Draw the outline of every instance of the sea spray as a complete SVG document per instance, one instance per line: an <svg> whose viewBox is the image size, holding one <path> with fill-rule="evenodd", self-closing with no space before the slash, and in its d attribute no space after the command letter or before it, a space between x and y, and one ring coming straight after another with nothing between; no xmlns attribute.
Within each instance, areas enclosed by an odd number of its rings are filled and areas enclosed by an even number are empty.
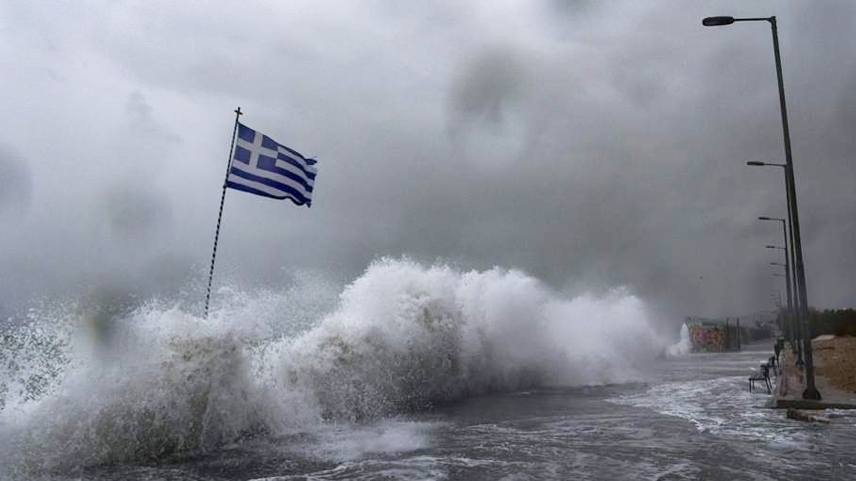
<svg viewBox="0 0 856 481"><path fill-rule="evenodd" d="M263 290L249 292L226 288L217 293L231 301L207 320L156 300L146 303L127 313L104 319L102 308L83 308L80 303L68 302L64 311L51 310L52 319L37 315L39 324L19 327L18 334L42 339L27 345L40 346L55 334L47 326L63 326L69 333L58 355L30 352L40 360L31 366L20 366L15 376L25 378L48 368L57 373L55 382L43 391L8 404L0 413L0 466L25 472L154 459L173 452L207 450L251 435L302 430L319 422L314 406L307 406L274 388L276 382L272 375L270 351L282 339L298 335L322 315L320 305L311 299L295 299L310 291L330 304L329 284L312 281L277 294Z"/></svg>
<svg viewBox="0 0 856 481"><path fill-rule="evenodd" d="M614 383L637 380L637 368L656 358L666 346L652 328L642 301L620 289L603 296L563 297L521 271L500 269L464 272L445 265L425 266L406 259L380 259L335 298L328 283L310 280L281 292L230 288L217 291L219 300L208 319L153 299L109 320L110 337L91 335L86 313L74 306L50 319L54 325L74 326L76 333L61 349L56 377L40 395L17 400L14 408L0 411L0 464L29 470L60 469L95 464L153 460L174 452L207 450L251 436L277 436L301 432L315 433L329 422L369 420L419 411L474 395L533 387Z"/></svg>
<svg viewBox="0 0 856 481"><path fill-rule="evenodd" d="M53 322L57 315L65 311L58 303L41 300L36 300L33 308L29 309L16 323L9 319L4 324L0 333L0 411L19 409L49 394L58 383L69 359L67 354L73 331L69 325Z"/></svg>
<svg viewBox="0 0 856 481"><path fill-rule="evenodd" d="M319 326L290 344L283 354L281 375L287 388L313 393L326 417L356 419L415 410L473 395L532 387L611 383L635 380L640 361L654 359L666 347L649 324L642 301L619 290L602 298L586 295L566 300L523 272L496 268L485 272L460 272L447 266L424 267L406 260L384 259L376 262L344 292L338 309L320 322Z"/></svg>
<svg viewBox="0 0 856 481"><path fill-rule="evenodd" d="M686 324L682 324L679 334L679 341L669 346L666 350L666 355L669 357L680 357L688 355L691 352L692 346L688 327Z"/></svg>
<svg viewBox="0 0 856 481"><path fill-rule="evenodd" d="M207 449L235 439L245 433L260 429L263 425L253 409L259 407L258 391L252 388L240 344L232 336L187 338L175 337L147 343L145 336L124 337L120 335L116 352L104 353L91 350L89 362L69 370L60 389L54 396L43 398L17 426L10 426L8 439L18 446L26 446L22 461L26 466L36 462L43 467L66 469L69 465L113 463L150 459L177 451ZM150 313L139 313L127 319L144 325ZM159 318L181 323L181 316L160 314Z"/></svg>

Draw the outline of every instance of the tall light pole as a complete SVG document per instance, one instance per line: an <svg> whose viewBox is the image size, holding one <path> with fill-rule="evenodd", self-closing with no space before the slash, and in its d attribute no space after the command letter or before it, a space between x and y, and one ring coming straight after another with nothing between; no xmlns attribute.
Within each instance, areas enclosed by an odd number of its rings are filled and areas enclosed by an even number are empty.
<svg viewBox="0 0 856 481"><path fill-rule="evenodd" d="M793 302L795 296L796 287L792 282L793 276L792 271L793 265L791 262L792 249L788 250L788 233L785 226L786 219L762 216L757 219L764 221L778 221L782 223L783 233L784 247L768 245L765 248L783 250L785 255L785 271L787 295L789 323L792 335L791 340L794 354L797 355L797 366L804 366L802 349L799 345L802 338L800 331L801 327L800 318Z"/></svg>
<svg viewBox="0 0 856 481"><path fill-rule="evenodd" d="M779 218L773 218L765 216L762 216L757 219L764 221L778 221L782 222L784 247L782 247L767 245L766 248L771 249L783 249L785 256L785 265L786 276L788 309L793 309L792 291L790 262L789 262L787 233L785 227L785 219Z"/></svg>
<svg viewBox="0 0 856 481"><path fill-rule="evenodd" d="M792 322L792 331L793 335L792 342L792 348L793 352L797 357L795 364L802 369L804 366L802 344L803 334L801 331L801 325L798 317L794 311L791 311L790 314ZM779 246L767 245L766 248L784 250L786 255L786 264L776 263L771 263L771 265L777 265L784 266L786 270L786 285L790 279L789 273L787 249Z"/></svg>
<svg viewBox="0 0 856 481"><path fill-rule="evenodd" d="M786 255L786 259L790 266L791 281L794 300L794 308L791 314L793 318L795 338L792 347L794 353L797 357L796 365L804 368L802 341L803 337L802 332L802 314L803 310L798 295L797 279L793 269L796 264L794 257L793 226L791 208L791 199L786 164L769 163L754 161L748 161L746 165L753 166L771 166L780 167L783 169L786 191L786 200L788 214L787 223L788 232L785 236ZM765 220L778 220L775 218L770 218L764 217L758 219ZM790 240L790 249L786 248ZM805 306L806 313L809 306ZM782 220L784 229L784 219L778 219Z"/></svg>
<svg viewBox="0 0 856 481"><path fill-rule="evenodd" d="M804 267L801 244L798 212L789 129L777 30L776 16L764 18L736 18L728 16L716 16L703 19L702 24L706 26L721 26L730 25L736 22L759 21L767 21L771 26L775 63L779 95L786 163L785 168L789 198L790 216L793 226L793 246L795 261L795 275L797 287L802 328L806 335L803 338L805 362L806 388L803 393L803 399L821 400L821 393L816 389L811 342L811 337L808 325L808 306Z"/></svg>
<svg viewBox="0 0 856 481"><path fill-rule="evenodd" d="M788 232L786 238L786 245L790 245L789 254L788 252L790 266L791 266L793 272L793 268L796 264L794 257L793 229L793 225L791 207L791 198L787 172L787 164L769 163L754 161L748 161L746 165L753 166L774 166L783 168L786 192L786 202L788 214L787 217L787 224ZM796 299L797 285L796 276L792 273L792 277L795 305L799 310L799 299Z"/></svg>
<svg viewBox="0 0 856 481"><path fill-rule="evenodd" d="M773 293L771 293L771 299L773 300L777 310L781 310L781 295L780 290L777 290ZM771 274L775 277L783 277L783 275L775 273Z"/></svg>
<svg viewBox="0 0 856 481"><path fill-rule="evenodd" d="M784 277L786 281L786 291L788 291L790 287L789 277L788 271L788 267L786 264L775 262L770 262L770 265L784 267L785 271L785 274L775 274L778 276ZM788 305L787 304L788 310L792 308L790 292L786 292L786 294Z"/></svg>
<svg viewBox="0 0 856 481"><path fill-rule="evenodd" d="M774 273L773 275L779 277L785 277L787 305L783 311L784 313L783 327L787 331L789 339L793 345L796 345L793 319L792 314L792 299L790 289L790 277L787 264L771 262L770 265L785 267L785 274Z"/></svg>

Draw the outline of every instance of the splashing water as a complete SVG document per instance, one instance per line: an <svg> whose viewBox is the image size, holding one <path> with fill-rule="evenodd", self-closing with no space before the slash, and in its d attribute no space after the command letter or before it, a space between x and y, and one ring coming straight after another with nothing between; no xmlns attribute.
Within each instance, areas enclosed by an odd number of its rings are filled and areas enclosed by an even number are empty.
<svg viewBox="0 0 856 481"><path fill-rule="evenodd" d="M686 324L682 324L680 331L680 336L679 341L674 344L669 346L666 350L666 355L669 357L682 357L688 355L690 352L692 347L690 337L688 326Z"/></svg>
<svg viewBox="0 0 856 481"><path fill-rule="evenodd" d="M229 300L206 321L176 307L150 302L112 320L109 337L93 336L86 317L75 306L34 319L31 324L16 330L20 339L40 340L3 345L0 360L10 360L12 352L29 354L30 364L0 366L0 407L0 464L24 470L67 469L77 466L154 459L173 452L206 450L250 436L314 432L333 421L359 421L416 412L478 394L535 387L605 384L638 380L637 367L655 359L665 349L638 298L619 291L600 297L585 295L568 300L521 272L497 269L481 272L462 272L447 266L426 267L407 260L377 260L333 302L330 285L299 286L281 293L224 291ZM18 380L41 373L50 373L28 392ZM313 295L322 301L307 302Z"/></svg>

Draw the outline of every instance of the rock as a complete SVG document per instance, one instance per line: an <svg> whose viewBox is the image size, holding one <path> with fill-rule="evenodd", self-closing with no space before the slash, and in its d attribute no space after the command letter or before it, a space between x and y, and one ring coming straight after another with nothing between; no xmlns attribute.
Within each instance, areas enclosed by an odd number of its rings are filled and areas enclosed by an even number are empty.
<svg viewBox="0 0 856 481"><path fill-rule="evenodd" d="M830 423L829 419L818 415L819 411L815 411L801 410L792 408L787 409L786 417L789 419L809 422L813 422Z"/></svg>

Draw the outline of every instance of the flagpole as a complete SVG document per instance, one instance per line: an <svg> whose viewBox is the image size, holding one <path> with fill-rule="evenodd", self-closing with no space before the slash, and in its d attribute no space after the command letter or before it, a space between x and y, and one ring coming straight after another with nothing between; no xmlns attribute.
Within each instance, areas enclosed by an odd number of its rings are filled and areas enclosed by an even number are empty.
<svg viewBox="0 0 856 481"><path fill-rule="evenodd" d="M230 146L229 155L226 172L224 179L220 204L216 227L211 261L206 296L204 314L204 318L207 319L211 290L214 269L219 235L227 186L227 181L232 162L232 158L240 115L243 115L239 106L235 111L236 117Z"/></svg>

